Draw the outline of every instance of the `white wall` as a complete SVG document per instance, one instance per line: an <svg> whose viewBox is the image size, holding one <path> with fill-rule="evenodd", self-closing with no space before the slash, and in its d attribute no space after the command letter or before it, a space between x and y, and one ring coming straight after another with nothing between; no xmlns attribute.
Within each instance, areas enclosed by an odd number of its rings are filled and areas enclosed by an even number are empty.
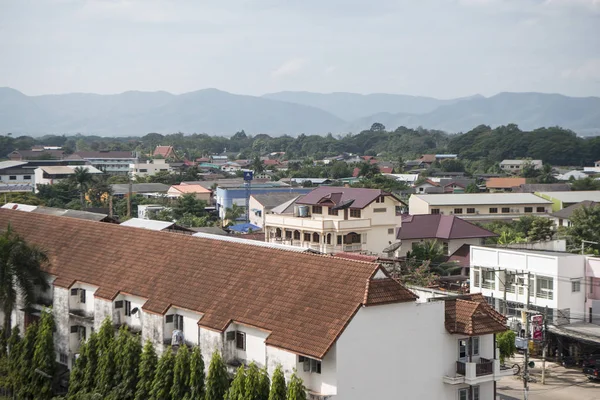
<svg viewBox="0 0 600 400"><path fill-rule="evenodd" d="M265 210L263 205L258 202L253 196L250 196L249 203L249 210L250 208L249 215L250 223L260 227L264 227L265 214ZM256 215L256 210L260 210L261 214L260 216Z"/></svg>
<svg viewBox="0 0 600 400"><path fill-rule="evenodd" d="M246 350L236 349L236 340L225 341L224 346L224 355L229 359L234 358L249 364L250 362L254 362L261 367L266 366L266 348L265 341L269 334L269 332L245 325L235 323L231 323L226 330L224 335L226 338L226 332L237 331L245 333L246 341Z"/></svg>
<svg viewBox="0 0 600 400"><path fill-rule="evenodd" d="M401 398L412 399L441 399L456 400L457 387L443 383L443 375L453 375L455 371L457 346L453 338L444 328L444 302L418 303L413 302L361 308L337 341L337 378L339 398L345 400L362 400L366 399L389 400Z"/></svg>
<svg viewBox="0 0 600 400"><path fill-rule="evenodd" d="M95 311L94 304L95 299L94 294L98 287L82 283L76 282L69 290L69 308L72 310L80 310L85 312L93 316ZM81 303L79 295L71 295L70 289L85 289L85 303Z"/></svg>
<svg viewBox="0 0 600 400"><path fill-rule="evenodd" d="M183 316L183 328L184 339L187 343L194 344L198 344L199 338L199 331L198 322L201 318L203 316L199 313L175 307L171 307L165 315L174 314ZM165 318L163 315L164 327L164 338L167 339L171 338L173 333L175 320L171 323L167 323Z"/></svg>

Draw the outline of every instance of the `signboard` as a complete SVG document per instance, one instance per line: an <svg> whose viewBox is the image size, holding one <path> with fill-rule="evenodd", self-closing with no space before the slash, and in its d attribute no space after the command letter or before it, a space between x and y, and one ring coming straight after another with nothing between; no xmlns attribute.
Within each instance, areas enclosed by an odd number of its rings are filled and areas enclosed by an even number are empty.
<svg viewBox="0 0 600 400"><path fill-rule="evenodd" d="M531 329L532 335L532 339L535 340L539 340L539 341L543 340L543 316L541 315L535 315L531 317L532 331Z"/></svg>
<svg viewBox="0 0 600 400"><path fill-rule="evenodd" d="M249 181L253 180L253 172L251 171L244 171L243 173L243 177L244 181Z"/></svg>

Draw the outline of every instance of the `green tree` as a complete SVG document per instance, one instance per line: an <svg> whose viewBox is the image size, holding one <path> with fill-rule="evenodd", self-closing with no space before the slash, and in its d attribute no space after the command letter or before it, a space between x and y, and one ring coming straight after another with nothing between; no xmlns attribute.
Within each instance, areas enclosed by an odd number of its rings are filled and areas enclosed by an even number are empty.
<svg viewBox="0 0 600 400"><path fill-rule="evenodd" d="M479 188L476 183L472 183L468 184L465 190L465 193L478 193L480 192Z"/></svg>
<svg viewBox="0 0 600 400"><path fill-rule="evenodd" d="M204 388L205 380L205 374L204 370L205 366L202 354L199 346L195 346L192 351L190 358L190 376L189 380L190 390L190 399L204 399L205 393L205 386Z"/></svg>
<svg viewBox="0 0 600 400"><path fill-rule="evenodd" d="M86 351L85 356L87 358L87 362L85 364L85 370L83 374L82 393L92 393L95 388L96 382L96 374L98 366L98 335L96 332L92 332L89 337L85 346L84 349Z"/></svg>
<svg viewBox="0 0 600 400"><path fill-rule="evenodd" d="M136 387L135 400L147 400L150 396L150 395L158 361L158 359L151 341L149 339L145 344L141 355L138 373L138 379Z"/></svg>
<svg viewBox="0 0 600 400"><path fill-rule="evenodd" d="M544 164L539 174L536 179L536 182L543 184L548 184L555 183L559 180L553 175L553 169L551 165L549 164Z"/></svg>
<svg viewBox="0 0 600 400"><path fill-rule="evenodd" d="M80 166L74 169L74 173L72 177L73 181L77 184L80 196L81 209L85 207L84 196L91 184L93 180L93 176L88 169Z"/></svg>
<svg viewBox="0 0 600 400"><path fill-rule="evenodd" d="M3 331L6 336L11 332L11 316L16 304L18 292L22 296L25 308L29 307L35 301L36 291L36 285L45 291L49 286L41 269L48 264L48 256L35 245L29 244L12 230L10 226L0 236L0 301L4 316L3 325Z"/></svg>
<svg viewBox="0 0 600 400"><path fill-rule="evenodd" d="M447 172L463 172L465 171L465 167L462 161L461 161L457 159L446 159L442 161L441 162L441 167L442 171Z"/></svg>
<svg viewBox="0 0 600 400"><path fill-rule="evenodd" d="M589 207L583 206L574 211L570 219L571 223L571 227L568 228L568 232L575 247L579 249L583 241L600 242L600 231L598 228L600 225L600 206L598 205ZM592 254L600 249L599 245L584 243L584 247L591 249Z"/></svg>
<svg viewBox="0 0 600 400"><path fill-rule="evenodd" d="M22 341L20 335L20 331L17 325L12 330L11 335L8 340L8 388L11 392L15 393L17 390L17 385L20 379L19 372L19 365L21 357L22 345Z"/></svg>
<svg viewBox="0 0 600 400"><path fill-rule="evenodd" d="M260 400L269 400L270 388L271 384L268 372L266 366L260 370L259 387L259 391L257 399Z"/></svg>
<svg viewBox="0 0 600 400"><path fill-rule="evenodd" d="M37 334L39 328L37 323L32 323L27 328L23 339L18 366L18 379L16 383L16 388L18 391L18 397L25 399L33 398L35 392L32 383L34 376L34 367L33 360L35 349Z"/></svg>
<svg viewBox="0 0 600 400"><path fill-rule="evenodd" d="M232 208L226 208L225 219L233 223L246 213L245 212L244 208L235 204L232 204Z"/></svg>
<svg viewBox="0 0 600 400"><path fill-rule="evenodd" d="M282 367L279 363L274 370L269 396L267 400L286 400L286 396L287 390L285 378Z"/></svg>
<svg viewBox="0 0 600 400"><path fill-rule="evenodd" d="M246 373L245 386L244 395L243 400L260 400L261 389L260 384L261 374L260 370L257 365L253 362L251 362Z"/></svg>
<svg viewBox="0 0 600 400"><path fill-rule="evenodd" d="M79 356L76 360L74 365L71 370L70 375L68 392L67 397L70 400L78 399L76 398L85 391L83 386L85 378L85 371L87 366L88 358L88 342L85 342L80 345Z"/></svg>
<svg viewBox="0 0 600 400"><path fill-rule="evenodd" d="M239 366L237 370L233 380L224 398L226 400L246 400L246 372L243 366Z"/></svg>
<svg viewBox="0 0 600 400"><path fill-rule="evenodd" d="M297 376L295 369L291 377L288 385L287 392L286 400L306 400L307 396L305 387L304 387L302 379Z"/></svg>
<svg viewBox="0 0 600 400"><path fill-rule="evenodd" d="M174 400L180 400L185 398L191 394L189 381L190 375L190 355L187 346L183 345L179 347L176 355L173 376L173 384L170 391L171 399Z"/></svg>
<svg viewBox="0 0 600 400"><path fill-rule="evenodd" d="M115 367L113 379L107 386L114 386L110 392L109 398L122 400L133 399L135 392L137 382L138 368L140 360L141 347L139 337L130 333L126 326L122 326L116 338L113 343L113 353L115 361Z"/></svg>
<svg viewBox="0 0 600 400"><path fill-rule="evenodd" d="M374 123L373 123L370 129L370 131L375 132L381 132L385 131L386 128L385 127L382 123L376 122Z"/></svg>
<svg viewBox="0 0 600 400"><path fill-rule="evenodd" d="M207 205L205 201L197 199L194 194L188 193L181 196L177 199L173 207L172 212L174 218L178 219L182 217L187 214L199 217L206 215L207 213L205 209Z"/></svg>
<svg viewBox="0 0 600 400"><path fill-rule="evenodd" d="M575 180L575 181L571 183L571 190L576 191L581 191L600 190L600 181L594 179L590 177L586 177L586 178Z"/></svg>
<svg viewBox="0 0 600 400"><path fill-rule="evenodd" d="M152 385L152 389L150 395L150 400L166 400L170 399L170 390L173 384L173 370L175 362L175 357L172 348L169 346L164 352L158 362L154 379Z"/></svg>
<svg viewBox="0 0 600 400"><path fill-rule="evenodd" d="M512 330L507 330L497 334L496 337L497 346L499 350L500 356L500 360L501 364L504 364L506 359L513 357L516 351L515 339L516 335Z"/></svg>
<svg viewBox="0 0 600 400"><path fill-rule="evenodd" d="M375 164L365 163L361 163L359 167L359 176L369 179L373 179L372 178L380 173L379 167Z"/></svg>
<svg viewBox="0 0 600 400"><path fill-rule="evenodd" d="M209 367L206 382L206 387L205 400L222 400L227 392L229 385L227 370L219 352L216 349L213 353Z"/></svg>
<svg viewBox="0 0 600 400"><path fill-rule="evenodd" d="M94 380L95 384L95 391L100 394L105 396L112 388L114 384L115 364L115 347L114 328L112 324L112 320L107 316L103 321L98 332L97 360L97 368L96 375Z"/></svg>
<svg viewBox="0 0 600 400"><path fill-rule="evenodd" d="M527 233L527 237L529 241L543 241L552 239L556 231L554 221L548 218L537 217L532 223L531 227Z"/></svg>
<svg viewBox="0 0 600 400"><path fill-rule="evenodd" d="M35 348L33 356L33 368L34 372L33 376L32 387L37 399L51 399L53 394L52 385L55 369L55 356L53 334L55 326L51 309L43 309L35 342Z"/></svg>
<svg viewBox="0 0 600 400"><path fill-rule="evenodd" d="M263 163L257 155L253 160L252 163L251 167L255 174L262 173L264 170L264 165Z"/></svg>

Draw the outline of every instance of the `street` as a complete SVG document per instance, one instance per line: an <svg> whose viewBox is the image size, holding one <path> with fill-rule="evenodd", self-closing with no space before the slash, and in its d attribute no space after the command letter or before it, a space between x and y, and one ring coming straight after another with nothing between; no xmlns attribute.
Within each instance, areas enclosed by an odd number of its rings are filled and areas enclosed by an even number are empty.
<svg viewBox="0 0 600 400"><path fill-rule="evenodd" d="M529 382L529 400L565 400L569 399L586 400L600 400L600 382L589 381L582 373L582 368L566 368L556 363L546 362L546 385L541 385L541 359L530 359L535 362L535 367L530 370L530 375L536 382ZM518 376L508 376L497 382L497 400L512 400L523 399L523 382ZM516 356L515 358L507 362L507 366L518 362L522 365L522 356Z"/></svg>

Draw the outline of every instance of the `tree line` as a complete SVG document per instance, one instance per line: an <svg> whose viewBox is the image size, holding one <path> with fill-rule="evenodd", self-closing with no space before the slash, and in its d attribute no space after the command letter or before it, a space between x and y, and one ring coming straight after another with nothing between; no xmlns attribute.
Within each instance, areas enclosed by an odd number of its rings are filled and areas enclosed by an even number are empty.
<svg viewBox="0 0 600 400"><path fill-rule="evenodd" d="M524 131L514 124L493 128L483 124L463 134L448 134L442 131L420 128L414 129L403 127L388 131L383 125L376 123L368 130L355 134L318 136L302 134L296 137L286 136L272 137L266 134L248 135L242 130L229 137L200 134L185 135L181 133L166 134L150 133L141 137L114 137L52 135L36 138L25 136L16 137L0 136L0 158L17 149L28 149L35 145L49 145L62 146L68 152L91 150L106 150L137 151L143 154L150 154L157 145L174 145L181 157L192 159L210 154L231 153L235 158L248 159L271 152L286 152L286 159L300 159L308 157L315 159L336 155L346 152L364 155L380 155L387 160L396 160L399 156L409 160L428 153L457 153L461 159L480 162L489 166L504 159L527 158L539 159L554 165L589 165L600 157L600 137L581 138L569 130L558 127L550 127Z"/></svg>

